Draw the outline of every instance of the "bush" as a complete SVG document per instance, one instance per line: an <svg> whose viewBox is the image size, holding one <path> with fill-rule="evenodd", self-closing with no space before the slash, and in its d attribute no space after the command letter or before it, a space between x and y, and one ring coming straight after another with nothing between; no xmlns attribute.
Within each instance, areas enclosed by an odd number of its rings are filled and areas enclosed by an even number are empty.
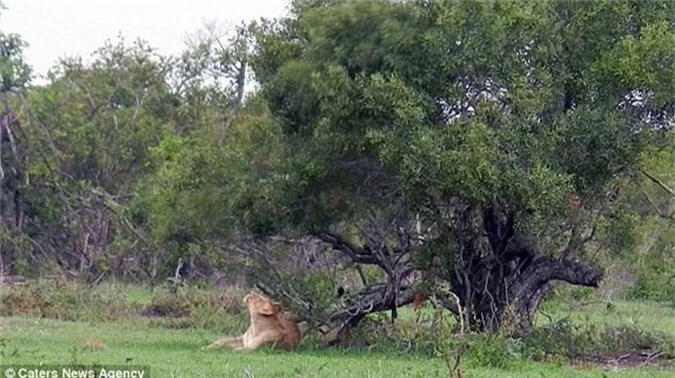
<svg viewBox="0 0 675 378"><path fill-rule="evenodd" d="M0 316L19 316L47 318L76 321L111 321L137 319L142 315L149 319L149 325L171 328L211 328L222 329L228 332L241 329L248 320L248 314L242 300L245 294L244 290L236 287L221 289L191 287L180 287L175 293L164 286L153 293L131 286L112 284L90 285L73 282L65 282L53 280L42 280L32 284L4 290L0 295Z"/></svg>
<svg viewBox="0 0 675 378"><path fill-rule="evenodd" d="M52 280L42 280L32 284L6 290L0 297L0 316L21 316L51 318L63 320L78 320L101 321L125 318L137 314L140 307L139 304L125 298L124 291L117 287L95 287L75 283Z"/></svg>
<svg viewBox="0 0 675 378"><path fill-rule="evenodd" d="M472 365L483 367L514 370L518 361L524 359L524 344L522 340L511 338L501 334L487 335L489 334L473 334L469 336L467 356Z"/></svg>
<svg viewBox="0 0 675 378"><path fill-rule="evenodd" d="M150 325L179 329L192 328L225 328L229 330L233 329L233 324L238 325L248 319L248 314L242 302L245 292L239 288L228 288L220 290L206 289L191 287L184 287L175 292L163 288L153 296L150 303L141 313L144 316L152 318Z"/></svg>
<svg viewBox="0 0 675 378"><path fill-rule="evenodd" d="M667 259L659 259L653 258L647 263L637 269L637 282L628 292L626 297L630 299L642 299L658 301L667 301L675 305L675 272L675 263Z"/></svg>
<svg viewBox="0 0 675 378"><path fill-rule="evenodd" d="M567 363L572 360L596 358L600 362L605 357L610 360L625 355L649 356L658 352L659 359L675 358L675 338L671 335L661 332L649 332L635 326L600 325L587 322L574 323L567 319L559 321L540 327L535 327L527 336L520 338L509 337L505 334L466 334L462 343L454 321L447 313L441 316L435 310L424 309L418 321L412 321L409 316L408 309L401 309L399 321L392 325L388 313L375 314L370 316L348 337L347 346L353 348L366 348L391 353L414 354L445 359L453 364L458 347L465 345L461 364L472 367L485 367L499 369L517 370L520 363L527 359L550 362Z"/></svg>
<svg viewBox="0 0 675 378"><path fill-rule="evenodd" d="M672 356L675 349L675 338L664 333L644 331L636 327L628 326L607 326L603 327L592 324L582 325L576 325L567 320L562 320L546 326L535 328L529 336L524 339L526 354L536 360L548 359L555 356L560 357L574 358L597 354L613 356L634 352L651 351L660 351L664 357Z"/></svg>

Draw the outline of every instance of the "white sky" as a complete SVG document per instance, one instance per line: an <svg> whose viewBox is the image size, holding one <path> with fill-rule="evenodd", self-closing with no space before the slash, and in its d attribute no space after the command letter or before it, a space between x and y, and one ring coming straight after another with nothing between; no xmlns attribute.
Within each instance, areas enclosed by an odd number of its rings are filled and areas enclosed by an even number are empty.
<svg viewBox="0 0 675 378"><path fill-rule="evenodd" d="M5 33L18 33L29 45L24 56L37 74L45 74L61 56L80 56L85 58L102 45L106 39L115 40L120 32L129 43L139 37L145 40L160 53L165 55L180 53L185 45L185 36L202 28L206 22L216 21L219 25L232 25L244 20L256 19L260 17L275 17L284 14L288 0L0 0L8 8L0 11L0 30Z"/></svg>

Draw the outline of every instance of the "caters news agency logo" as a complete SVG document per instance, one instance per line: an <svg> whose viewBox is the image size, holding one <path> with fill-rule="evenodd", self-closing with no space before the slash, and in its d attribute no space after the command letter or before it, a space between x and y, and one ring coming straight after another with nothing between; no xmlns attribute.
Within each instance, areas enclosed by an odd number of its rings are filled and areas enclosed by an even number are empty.
<svg viewBox="0 0 675 378"><path fill-rule="evenodd" d="M28 367L20 366L4 367L0 366L0 371L4 371L4 378L149 378L149 367L133 367L127 366L86 368L62 367Z"/></svg>

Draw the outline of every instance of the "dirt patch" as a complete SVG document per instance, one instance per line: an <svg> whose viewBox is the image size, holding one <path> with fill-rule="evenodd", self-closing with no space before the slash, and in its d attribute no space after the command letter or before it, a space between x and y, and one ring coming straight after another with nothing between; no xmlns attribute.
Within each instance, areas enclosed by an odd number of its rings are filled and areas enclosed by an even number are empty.
<svg viewBox="0 0 675 378"><path fill-rule="evenodd" d="M660 352L653 352L648 351L644 352L634 352L613 356L609 356L597 354L593 354L572 359L572 364L579 367L598 366L611 370L649 366L654 366L675 367L675 356L667 355Z"/></svg>

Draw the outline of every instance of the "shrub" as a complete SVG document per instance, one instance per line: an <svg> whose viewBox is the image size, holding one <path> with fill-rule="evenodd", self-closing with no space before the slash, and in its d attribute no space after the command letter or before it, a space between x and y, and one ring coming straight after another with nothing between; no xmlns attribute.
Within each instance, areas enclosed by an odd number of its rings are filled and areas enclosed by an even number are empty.
<svg viewBox="0 0 675 378"><path fill-rule="evenodd" d="M593 324L576 325L565 319L543 327L537 327L524 339L527 355L535 359L539 360L553 356L561 356L572 358L595 354L609 355L613 356L632 352L651 351L660 351L664 357L672 356L675 349L675 338L663 333L645 331L633 326L600 326Z"/></svg>
<svg viewBox="0 0 675 378"><path fill-rule="evenodd" d="M192 328L221 328L232 329L233 324L239 324L248 319L246 309L242 302L245 292L240 288L235 287L216 290L210 289L202 289L194 287L183 287L175 292L165 289L161 289L153 296L149 305L140 314L152 318L150 325L179 329Z"/></svg>
<svg viewBox="0 0 675 378"><path fill-rule="evenodd" d="M107 288L54 280L42 280L32 284L6 290L0 297L0 316L23 316L49 318L65 320L110 320L126 318L137 313L139 305L126 300L122 290L115 286L107 293Z"/></svg>

